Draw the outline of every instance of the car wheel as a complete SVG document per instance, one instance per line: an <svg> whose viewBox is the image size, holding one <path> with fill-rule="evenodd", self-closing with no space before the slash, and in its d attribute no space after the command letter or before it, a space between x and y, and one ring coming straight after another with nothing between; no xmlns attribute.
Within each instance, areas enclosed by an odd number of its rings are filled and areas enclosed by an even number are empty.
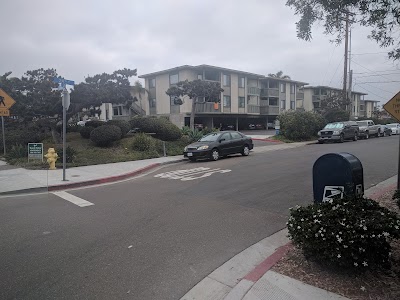
<svg viewBox="0 0 400 300"><path fill-rule="evenodd" d="M249 145L244 145L244 146L241 153L243 156L248 156L250 154L250 150L248 146Z"/></svg>
<svg viewBox="0 0 400 300"><path fill-rule="evenodd" d="M376 135L377 138L381 136L381 131L379 129L378 132Z"/></svg>
<svg viewBox="0 0 400 300"><path fill-rule="evenodd" d="M386 133L385 131L382 133L382 137L386 137Z"/></svg>
<svg viewBox="0 0 400 300"><path fill-rule="evenodd" d="M339 143L343 143L344 141L344 135L342 134L341 133Z"/></svg>
<svg viewBox="0 0 400 300"><path fill-rule="evenodd" d="M188 159L192 162L195 162L196 160L196 158L191 157Z"/></svg>
<svg viewBox="0 0 400 300"><path fill-rule="evenodd" d="M324 144L324 141L320 140L317 142L320 144Z"/></svg>
<svg viewBox="0 0 400 300"><path fill-rule="evenodd" d="M217 161L219 158L219 153L218 149L214 148L211 152L211 160Z"/></svg>
<svg viewBox="0 0 400 300"><path fill-rule="evenodd" d="M366 132L365 135L365 139L369 139L369 132Z"/></svg>
<svg viewBox="0 0 400 300"><path fill-rule="evenodd" d="M358 136L357 132L356 132L353 138L353 141L357 141L358 140Z"/></svg>

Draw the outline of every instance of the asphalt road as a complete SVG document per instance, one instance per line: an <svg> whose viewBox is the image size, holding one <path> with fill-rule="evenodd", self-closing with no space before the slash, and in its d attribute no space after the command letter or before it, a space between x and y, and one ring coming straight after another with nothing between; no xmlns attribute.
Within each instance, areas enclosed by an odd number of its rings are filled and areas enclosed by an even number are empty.
<svg viewBox="0 0 400 300"><path fill-rule="evenodd" d="M186 162L168 166L141 177L123 182L71 191L69 193L91 202L92 206L80 207L52 194L0 198L0 238L1 242L0 269L0 299L178 299L209 273L236 254L260 240L285 227L289 208L297 204L306 204L312 201L312 165L320 155L331 152L348 152L358 156L364 167L365 187L369 187L397 174L398 137L390 137L337 144L310 145L298 148L262 153L253 153L248 157L235 156L215 162ZM191 170L196 173L183 179L179 170Z"/></svg>

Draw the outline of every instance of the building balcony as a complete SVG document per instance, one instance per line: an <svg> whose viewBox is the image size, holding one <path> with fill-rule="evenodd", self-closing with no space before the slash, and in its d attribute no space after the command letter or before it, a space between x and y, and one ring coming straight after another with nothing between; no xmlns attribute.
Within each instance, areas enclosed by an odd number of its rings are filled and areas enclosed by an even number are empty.
<svg viewBox="0 0 400 300"><path fill-rule="evenodd" d="M256 105L247 105L247 113L255 114L259 114L260 112L260 106Z"/></svg>
<svg viewBox="0 0 400 300"><path fill-rule="evenodd" d="M203 103L197 103L195 108L195 112L198 113L220 113L221 111L221 103L218 103L218 107L219 108L215 109L214 102L205 102Z"/></svg>
<svg viewBox="0 0 400 300"><path fill-rule="evenodd" d="M250 95L259 96L261 92L260 88L256 87L248 87L247 90L247 94Z"/></svg>
<svg viewBox="0 0 400 300"><path fill-rule="evenodd" d="M302 92L297 92L296 97L297 100L303 100L304 98L304 93Z"/></svg>
<svg viewBox="0 0 400 300"><path fill-rule="evenodd" d="M278 89L274 89L268 88L270 89L264 88L262 89L261 90L261 97L279 97L279 89L277 88Z"/></svg>
<svg viewBox="0 0 400 300"><path fill-rule="evenodd" d="M265 115L279 115L280 109L279 111L279 106L261 106L260 109L260 114Z"/></svg>

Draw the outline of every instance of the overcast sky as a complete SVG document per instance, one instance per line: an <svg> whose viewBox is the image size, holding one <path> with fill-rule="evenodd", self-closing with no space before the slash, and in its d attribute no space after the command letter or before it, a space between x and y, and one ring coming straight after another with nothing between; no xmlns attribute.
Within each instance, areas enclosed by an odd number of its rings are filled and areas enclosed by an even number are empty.
<svg viewBox="0 0 400 300"><path fill-rule="evenodd" d="M19 78L25 71L40 68L56 68L59 75L77 82L83 81L85 76L105 72L109 73L121 68L138 68L138 75L186 64L192 65L207 64L262 74L274 73L281 70L293 79L316 85L342 86L344 45L336 46L328 41L334 37L322 35L322 28L314 27L312 42L297 40L295 23L298 19L290 8L285 6L286 0L236 0L226 1L204 0L154 0L146 1L130 0L98 1L86 0L53 1L1 0L1 21L0 74L10 71ZM387 59L386 50L378 47L374 42L367 39L368 30L355 27L352 32L352 61L351 66L354 71L354 90L370 94L366 98L385 102L400 90L400 82L388 82L400 80L400 64Z"/></svg>

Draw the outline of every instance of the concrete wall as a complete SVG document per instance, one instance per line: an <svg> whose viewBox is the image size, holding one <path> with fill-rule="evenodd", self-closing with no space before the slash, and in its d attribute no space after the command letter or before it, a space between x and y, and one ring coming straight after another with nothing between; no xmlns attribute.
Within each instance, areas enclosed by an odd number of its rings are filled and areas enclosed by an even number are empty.
<svg viewBox="0 0 400 300"><path fill-rule="evenodd" d="M313 105L312 101L313 91L312 89L304 89L304 107L305 111L313 111L314 108Z"/></svg>
<svg viewBox="0 0 400 300"><path fill-rule="evenodd" d="M238 88L238 74L230 74L231 78L231 113L237 113L239 112L238 105L238 99L239 95Z"/></svg>
<svg viewBox="0 0 400 300"><path fill-rule="evenodd" d="M156 95L157 114L169 114L170 112L170 100L169 96L165 93L168 90L169 86L169 74L161 74L156 77Z"/></svg>

